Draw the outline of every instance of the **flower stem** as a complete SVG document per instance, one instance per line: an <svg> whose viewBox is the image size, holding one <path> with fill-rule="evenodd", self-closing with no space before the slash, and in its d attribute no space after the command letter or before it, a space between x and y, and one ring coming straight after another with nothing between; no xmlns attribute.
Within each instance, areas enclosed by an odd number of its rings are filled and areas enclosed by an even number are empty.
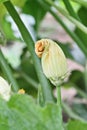
<svg viewBox="0 0 87 130"><path fill-rule="evenodd" d="M61 87L60 86L56 86L57 94L57 102L59 115L60 122L61 126L60 124L61 128L61 130L64 130L63 125L62 113L62 109L61 96Z"/></svg>
<svg viewBox="0 0 87 130"><path fill-rule="evenodd" d="M57 105L60 106L61 106L61 90L60 86L58 86L56 87L57 91Z"/></svg>

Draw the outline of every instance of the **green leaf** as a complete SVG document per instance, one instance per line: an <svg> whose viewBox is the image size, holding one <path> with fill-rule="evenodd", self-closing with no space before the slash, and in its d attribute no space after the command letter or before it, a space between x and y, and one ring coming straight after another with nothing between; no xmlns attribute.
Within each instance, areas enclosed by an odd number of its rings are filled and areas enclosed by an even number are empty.
<svg viewBox="0 0 87 130"><path fill-rule="evenodd" d="M87 21L86 23L87 20L87 16L85 12L87 12L87 8L83 7L82 7L78 10L78 14L82 22L86 27L87 25Z"/></svg>
<svg viewBox="0 0 87 130"><path fill-rule="evenodd" d="M21 3L20 0L12 0L12 3L17 6L21 7L25 4L26 0L21 0Z"/></svg>
<svg viewBox="0 0 87 130"><path fill-rule="evenodd" d="M23 6L26 1L27 0L21 0L21 3L20 0L12 0L13 3L18 6ZM1 3L8 1L9 0L0 0L0 4Z"/></svg>
<svg viewBox="0 0 87 130"><path fill-rule="evenodd" d="M71 1L76 2L81 5L85 7L87 7L87 1L85 0L73 0Z"/></svg>
<svg viewBox="0 0 87 130"><path fill-rule="evenodd" d="M15 94L10 100L9 102L5 102L4 100L0 99L0 129L7 130L60 130L60 119L58 118L59 114L58 106L55 104L48 104L44 107L43 108L37 105L34 101L30 96L26 95Z"/></svg>
<svg viewBox="0 0 87 130"><path fill-rule="evenodd" d="M11 23L7 21L5 17L2 19L2 27L4 31L6 38L6 39L11 41L12 40L19 40L19 38L18 38L14 35L14 31L12 30Z"/></svg>
<svg viewBox="0 0 87 130"><path fill-rule="evenodd" d="M0 0L0 3L7 1L8 0Z"/></svg>
<svg viewBox="0 0 87 130"><path fill-rule="evenodd" d="M82 22L86 27L87 25L87 21L86 23L87 19L87 16L85 12L87 12L87 8L83 7L82 7L78 10L78 14ZM75 32L83 42L83 43L87 48L87 34L80 30L81 29L76 28Z"/></svg>
<svg viewBox="0 0 87 130"><path fill-rule="evenodd" d="M0 3L0 10L1 8L0 13L0 24L2 20L4 15L6 14L6 10L3 4L4 3Z"/></svg>
<svg viewBox="0 0 87 130"><path fill-rule="evenodd" d="M67 130L87 130L87 122L75 121L69 121L67 128Z"/></svg>
<svg viewBox="0 0 87 130"><path fill-rule="evenodd" d="M3 4L3 2L6 2L8 0L0 0L0 10L1 8L0 13L0 22L2 20L4 15L5 15L7 11ZM21 0L21 3L20 0L11 0L13 4L19 7L23 7L24 3L25 5L26 0Z"/></svg>

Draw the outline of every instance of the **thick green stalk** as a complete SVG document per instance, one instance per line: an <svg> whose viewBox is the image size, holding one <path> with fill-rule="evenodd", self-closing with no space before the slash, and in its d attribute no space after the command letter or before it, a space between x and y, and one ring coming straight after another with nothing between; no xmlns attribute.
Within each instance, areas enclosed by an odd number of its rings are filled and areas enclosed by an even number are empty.
<svg viewBox="0 0 87 130"><path fill-rule="evenodd" d="M63 1L65 5L67 10L68 10L69 14L75 18L80 21L80 19L74 10L69 0L63 0Z"/></svg>
<svg viewBox="0 0 87 130"><path fill-rule="evenodd" d="M52 10L51 9L49 5L48 5L44 2L40 0L38 0L38 1L44 9L50 12L53 16L60 24L65 30L69 35L77 44L79 46L86 56L87 56L87 50L83 43L76 34L69 29L64 23L58 15L56 15L56 13Z"/></svg>
<svg viewBox="0 0 87 130"><path fill-rule="evenodd" d="M12 72L8 64L7 63L6 59L5 59L1 50L0 48L0 65L2 69L3 72L8 80L12 87L13 91L17 92L19 88L17 83L14 77L13 76Z"/></svg>
<svg viewBox="0 0 87 130"><path fill-rule="evenodd" d="M60 106L61 106L61 87L59 86L56 87L57 93L57 105ZM59 108L61 109L61 107ZM61 110L61 111L62 111L63 110Z"/></svg>
<svg viewBox="0 0 87 130"><path fill-rule="evenodd" d="M35 67L37 74L38 77L42 87L44 99L46 101L44 102L53 101L53 98L50 85L46 78L43 74L39 59L37 57L34 50L34 42L30 34L20 18L17 12L14 7L10 1L6 1L5 3L4 1L4 5L15 22L18 28L19 29L22 36L24 40L27 45L28 49L30 52L32 56Z"/></svg>
<svg viewBox="0 0 87 130"><path fill-rule="evenodd" d="M62 111L61 106L62 106L64 110L67 114L68 116L72 118L78 120L83 121L85 120L78 115L72 111L72 109L68 106L69 105L63 102L61 104L61 94L60 89L62 88L58 87L57 88L57 103L59 107L60 112L60 116L61 122L62 124Z"/></svg>
<svg viewBox="0 0 87 130"><path fill-rule="evenodd" d="M59 118L61 126L60 130L63 130L63 122L62 115L62 111L61 98L61 87L60 86L56 86L57 94L57 102L59 114Z"/></svg>
<svg viewBox="0 0 87 130"><path fill-rule="evenodd" d="M38 96L37 100L38 106L39 104L42 108L44 106L44 102L42 90L42 88L39 84L38 89Z"/></svg>

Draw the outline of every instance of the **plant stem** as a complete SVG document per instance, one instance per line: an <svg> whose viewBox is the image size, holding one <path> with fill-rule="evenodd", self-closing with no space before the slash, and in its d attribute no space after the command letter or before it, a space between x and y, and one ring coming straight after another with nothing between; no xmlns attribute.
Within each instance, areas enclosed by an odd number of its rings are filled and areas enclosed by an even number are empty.
<svg viewBox="0 0 87 130"><path fill-rule="evenodd" d="M56 86L57 92L57 104L60 112L60 116L61 124L63 124L62 121L63 123L62 118L62 106L63 108L68 115L70 117L74 119L83 121L85 120L78 115L72 111L72 109L68 106L69 105L63 102L61 104L61 87L59 85L57 88Z"/></svg>
<svg viewBox="0 0 87 130"><path fill-rule="evenodd" d="M14 92L17 92L19 88L17 83L13 76L12 72L10 68L7 63L6 59L5 59L1 50L0 48L0 63L2 70L9 82L12 86Z"/></svg>
<svg viewBox="0 0 87 130"><path fill-rule="evenodd" d="M59 6L58 7L55 3L54 5L54 2L50 0L45 0L46 2L57 9L60 13L74 24L76 25L74 26L76 26L81 30L87 34L87 27L83 25L83 24L76 19L69 15L66 11L67 10L65 10Z"/></svg>
<svg viewBox="0 0 87 130"><path fill-rule="evenodd" d="M39 59L37 57L34 50L34 42L30 34L20 18L17 12L11 2L12 1L7 1L3 3L5 4L4 5L15 22L18 28L19 29L22 36L28 48L28 49L32 56L35 67L35 69L37 73L38 78L41 84L44 98L45 102L49 102L50 101L52 102L53 101L52 90L51 92L51 87L48 81L44 75L42 71L42 70Z"/></svg>
<svg viewBox="0 0 87 130"><path fill-rule="evenodd" d="M70 36L77 44L79 46L86 56L87 56L87 50L83 43L77 35L68 28L58 15L56 15L56 13L52 10L51 9L49 6L50 5L48 5L44 2L40 0L38 0L38 1L43 8L51 13L53 16L60 24Z"/></svg>
<svg viewBox="0 0 87 130"><path fill-rule="evenodd" d="M67 10L68 10L69 14L75 18L80 21L80 19L76 13L75 12L69 0L63 0L63 1L65 5Z"/></svg>
<svg viewBox="0 0 87 130"><path fill-rule="evenodd" d="M60 106L61 106L61 87L59 86L56 87L57 91L57 105Z"/></svg>
<svg viewBox="0 0 87 130"><path fill-rule="evenodd" d="M72 109L67 105L69 104L67 104L63 102L62 101L62 105L64 110L68 115L70 117L73 119L79 120L82 121L86 121L78 115L72 111Z"/></svg>
<svg viewBox="0 0 87 130"><path fill-rule="evenodd" d="M61 130L63 130L63 124L62 115L62 111L61 98L61 87L60 86L56 86L57 94L57 102L59 115L60 122L61 126L60 124L61 128Z"/></svg>
<svg viewBox="0 0 87 130"><path fill-rule="evenodd" d="M82 45L83 43L86 48L87 46L87 42L86 38L87 32L87 27L84 25L83 24L80 19L79 17L75 12L69 0L63 0L66 7L69 13L69 14L62 8L58 6L55 4L53 3L55 2L53 2L50 0L51 1L47 0L45 1L49 1L49 3L55 7L59 12L69 20L77 26L75 27L77 27L75 32L76 34L79 38L82 43Z"/></svg>
<svg viewBox="0 0 87 130"><path fill-rule="evenodd" d="M42 108L44 106L44 102L43 97L42 88L39 84L38 89L38 96L37 100L38 106L39 104Z"/></svg>

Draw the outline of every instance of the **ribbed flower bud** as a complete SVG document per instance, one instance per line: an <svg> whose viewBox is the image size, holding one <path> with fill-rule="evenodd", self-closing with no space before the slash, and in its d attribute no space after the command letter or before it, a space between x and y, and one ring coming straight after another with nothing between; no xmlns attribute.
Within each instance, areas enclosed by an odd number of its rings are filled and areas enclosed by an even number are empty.
<svg viewBox="0 0 87 130"><path fill-rule="evenodd" d="M11 93L11 87L7 82L6 80L1 77L0 78L0 96L7 101L10 99Z"/></svg>
<svg viewBox="0 0 87 130"><path fill-rule="evenodd" d="M38 57L41 57L42 68L44 73L46 76L51 82L52 83L56 86L61 84L66 76L67 76L67 64L65 56L62 50L58 45L57 43L49 39L43 39L38 41L37 41L35 45L35 51Z"/></svg>

